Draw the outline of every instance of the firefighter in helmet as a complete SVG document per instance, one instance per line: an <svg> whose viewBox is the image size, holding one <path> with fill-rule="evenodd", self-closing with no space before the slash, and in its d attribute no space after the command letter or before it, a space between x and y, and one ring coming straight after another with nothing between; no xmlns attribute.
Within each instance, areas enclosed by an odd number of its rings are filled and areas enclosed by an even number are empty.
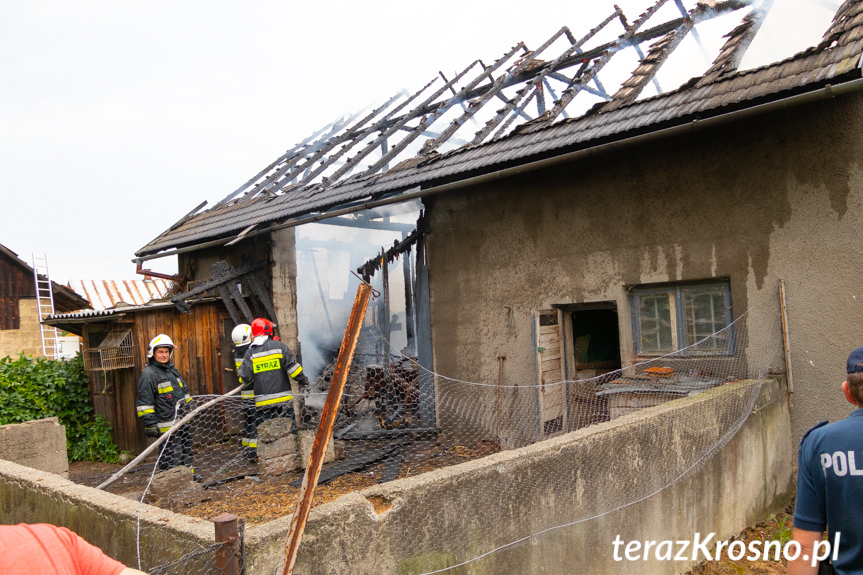
<svg viewBox="0 0 863 575"><path fill-rule="evenodd" d="M292 431L296 433L296 424L294 420L293 397L289 379L295 379L302 389L308 387L309 382L291 350L273 334L274 323L264 318L256 318L251 325L252 341L244 356L240 371L243 382L252 382L254 389L256 416L256 427L265 421L276 418L289 418L292 422Z"/></svg>
<svg viewBox="0 0 863 575"><path fill-rule="evenodd" d="M147 436L158 437L169 430L175 421L190 411L192 398L186 385L172 361L174 351L176 347L170 337L164 334L158 334L149 343L147 352L148 362L138 381L137 406L137 415L142 420ZM193 440L190 427L188 423L173 431L169 440L160 445L159 470L165 470L180 465L188 466L194 473L192 457Z"/></svg>
<svg viewBox="0 0 863 575"><path fill-rule="evenodd" d="M255 419L255 398L254 389L250 382L244 380L240 375L240 371L245 353L251 343L251 326L247 324L238 324L232 331L232 339L235 346L234 361L239 381L243 388L241 392L244 425L242 441L242 453L247 460L254 462L256 458L256 449L257 445Z"/></svg>

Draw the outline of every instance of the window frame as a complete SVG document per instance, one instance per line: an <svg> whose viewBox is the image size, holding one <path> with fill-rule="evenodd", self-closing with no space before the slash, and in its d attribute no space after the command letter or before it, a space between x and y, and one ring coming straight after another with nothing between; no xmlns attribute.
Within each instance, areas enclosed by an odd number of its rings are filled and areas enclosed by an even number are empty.
<svg viewBox="0 0 863 575"><path fill-rule="evenodd" d="M657 284L645 284L634 286L628 289L632 321L632 333L633 349L635 357L659 357L673 353L681 357L693 358L698 357L728 357L737 355L736 337L734 327L734 319L730 283L729 279L721 279L717 278L705 281L689 282L680 282ZM711 353L684 352L680 351L688 346L687 341L686 320L684 300L684 294L692 289L722 288L726 313L726 327L728 331L728 347L726 351ZM674 313L672 317L672 340L674 349L668 352L646 352L641 350L641 331L639 295L662 294L673 294L673 301Z"/></svg>

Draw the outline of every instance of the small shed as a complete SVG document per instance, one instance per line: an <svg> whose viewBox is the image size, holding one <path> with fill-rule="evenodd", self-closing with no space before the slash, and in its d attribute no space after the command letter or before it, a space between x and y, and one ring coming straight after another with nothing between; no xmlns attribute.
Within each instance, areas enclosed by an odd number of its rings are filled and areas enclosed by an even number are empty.
<svg viewBox="0 0 863 575"><path fill-rule="evenodd" d="M113 441L123 450L139 452L149 443L136 414L137 381L147 362L146 351L150 339L160 332L169 335L178 347L173 359L193 395L226 393L238 384L234 370L230 334L234 324L221 302L208 298L195 301L188 313L182 313L169 301L155 301L144 305L130 306L120 305L111 309L52 315L45 323L82 336L85 367L90 383L90 397L96 413L101 415L111 424Z"/></svg>

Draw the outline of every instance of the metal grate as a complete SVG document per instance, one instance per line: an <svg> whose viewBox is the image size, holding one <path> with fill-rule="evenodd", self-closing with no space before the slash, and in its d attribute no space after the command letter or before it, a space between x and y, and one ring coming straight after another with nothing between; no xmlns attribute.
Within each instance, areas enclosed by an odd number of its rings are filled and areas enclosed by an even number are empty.
<svg viewBox="0 0 863 575"><path fill-rule="evenodd" d="M83 356L85 369L91 371L104 371L134 367L134 348L131 329L112 329L104 340L96 347L84 350Z"/></svg>

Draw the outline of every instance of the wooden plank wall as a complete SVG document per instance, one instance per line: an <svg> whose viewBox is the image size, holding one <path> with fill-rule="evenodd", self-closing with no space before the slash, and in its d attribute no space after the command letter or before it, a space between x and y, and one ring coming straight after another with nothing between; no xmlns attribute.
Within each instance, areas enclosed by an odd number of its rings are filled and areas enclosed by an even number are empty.
<svg viewBox="0 0 863 575"><path fill-rule="evenodd" d="M0 252L0 330L20 329L20 318L18 300L22 297L35 297L35 288L33 275L17 263L12 261Z"/></svg>
<svg viewBox="0 0 863 575"><path fill-rule="evenodd" d="M117 370L112 374L115 379L112 396L99 395L96 383L103 380L103 372L89 372L91 400L97 413L101 413L112 425L114 442L123 450L136 453L145 448L148 442L136 414L137 382L147 362L147 346L152 337L161 333L168 334L178 347L174 355L174 362L193 395L222 394L231 387L223 387L222 376L225 367L233 367L232 356L224 357L220 347L225 338L230 338L230 333L224 334L224 319L228 315L220 303L206 303L192 306L190 314L183 314L174 308L163 308L127 314L126 319L132 317L133 340L135 347L135 367ZM89 342L89 332L102 331L120 324L90 324L85 327L85 350L100 342Z"/></svg>

